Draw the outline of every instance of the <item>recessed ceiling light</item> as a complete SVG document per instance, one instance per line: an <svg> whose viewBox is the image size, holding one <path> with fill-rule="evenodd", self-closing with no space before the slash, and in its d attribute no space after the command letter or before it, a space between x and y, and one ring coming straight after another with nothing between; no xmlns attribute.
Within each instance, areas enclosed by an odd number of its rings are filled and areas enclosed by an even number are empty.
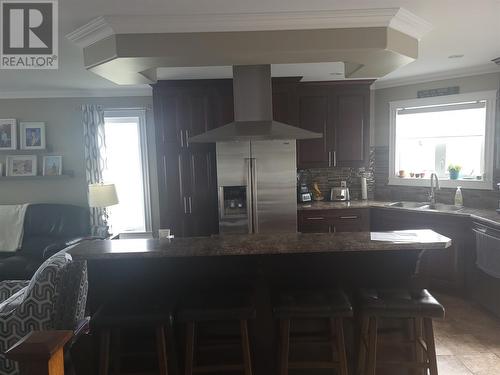
<svg viewBox="0 0 500 375"><path fill-rule="evenodd" d="M451 59L458 59L464 57L464 54L451 54L453 55L449 55L448 58Z"/></svg>

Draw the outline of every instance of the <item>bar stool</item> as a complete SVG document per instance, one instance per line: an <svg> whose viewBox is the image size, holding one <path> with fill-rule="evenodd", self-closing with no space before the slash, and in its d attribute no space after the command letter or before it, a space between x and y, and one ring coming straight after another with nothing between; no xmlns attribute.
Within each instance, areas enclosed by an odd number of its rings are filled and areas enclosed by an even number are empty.
<svg viewBox="0 0 500 375"><path fill-rule="evenodd" d="M185 349L185 375L191 375L195 373L242 372L246 375L252 375L252 366L248 327L248 321L255 319L256 313L252 293L244 291L214 292L198 293L188 298L181 307L177 315L178 320L186 325L185 334L186 338ZM239 324L239 336L235 341L233 337L220 337L216 340L212 340L205 344L204 348L220 348L241 345L242 361L236 364L219 364L199 365L196 355L200 347L200 341L198 335L198 329L201 324L213 325L217 322L234 322Z"/></svg>
<svg viewBox="0 0 500 375"><path fill-rule="evenodd" d="M351 304L343 291L335 290L315 291L310 290L283 292L279 293L273 307L274 317L279 320L280 342L280 375L287 375L290 369L337 369L340 375L348 375L343 323L343 319L353 315ZM305 340L311 344L331 345L332 358L328 361L289 361L290 346ZM302 319L328 319L329 331L326 340L317 334L307 337L298 337L291 332L291 321Z"/></svg>
<svg viewBox="0 0 500 375"><path fill-rule="evenodd" d="M155 336L156 353L158 364L159 375L168 375L168 365L175 369L175 362L169 364L167 353L167 342L168 340L169 350L174 350L175 347L173 335L173 315L170 307L149 304L145 304L133 302L125 306L115 303L104 304L94 316L91 323L91 329L98 332L100 341L99 366L99 375L108 375L111 364L113 368L112 375L120 375L122 372L122 365L121 360L123 356L121 349L122 340L121 337L123 332L135 328L141 328L150 329Z"/></svg>
<svg viewBox="0 0 500 375"><path fill-rule="evenodd" d="M399 367L425 370L426 374L428 369L431 375L438 375L432 318L444 318L445 309L427 290L410 291L401 289L385 289L379 290L365 289L360 291L360 303L361 325L357 375L375 375L377 367ZM414 337L407 343L414 348L415 361L377 361L378 322L380 318L387 318L406 319L413 327Z"/></svg>

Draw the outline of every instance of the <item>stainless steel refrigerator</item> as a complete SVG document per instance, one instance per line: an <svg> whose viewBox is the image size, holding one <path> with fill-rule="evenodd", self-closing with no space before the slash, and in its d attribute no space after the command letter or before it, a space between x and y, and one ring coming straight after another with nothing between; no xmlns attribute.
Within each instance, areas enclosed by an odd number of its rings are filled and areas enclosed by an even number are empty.
<svg viewBox="0 0 500 375"><path fill-rule="evenodd" d="M296 172L296 140L263 140L261 141L244 141L220 142L216 143L219 202L219 230L221 234L264 233L288 233L297 231Z"/></svg>

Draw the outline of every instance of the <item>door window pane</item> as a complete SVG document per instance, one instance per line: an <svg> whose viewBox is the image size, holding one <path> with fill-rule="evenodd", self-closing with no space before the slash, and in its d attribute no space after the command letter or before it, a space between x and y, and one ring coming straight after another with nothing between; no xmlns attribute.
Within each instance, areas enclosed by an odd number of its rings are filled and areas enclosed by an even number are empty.
<svg viewBox="0 0 500 375"><path fill-rule="evenodd" d="M119 204L108 208L110 228L114 234L125 232L147 232L146 208L147 204L144 179L144 162L142 158L143 153L141 149L141 117L113 117L105 116L105 125L107 166L103 176L104 182L115 183L119 200Z"/></svg>

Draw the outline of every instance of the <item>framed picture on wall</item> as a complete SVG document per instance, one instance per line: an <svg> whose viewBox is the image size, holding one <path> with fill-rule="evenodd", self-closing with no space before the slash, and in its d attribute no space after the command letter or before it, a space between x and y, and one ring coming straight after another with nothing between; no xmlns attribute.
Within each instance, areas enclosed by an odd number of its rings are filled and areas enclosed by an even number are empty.
<svg viewBox="0 0 500 375"><path fill-rule="evenodd" d="M45 122L20 122L20 139L21 149L26 150L37 150L46 148L45 137Z"/></svg>
<svg viewBox="0 0 500 375"><path fill-rule="evenodd" d="M37 159L36 155L13 155L11 156L7 156L6 161L7 167L6 165L6 176L37 176Z"/></svg>
<svg viewBox="0 0 500 375"><path fill-rule="evenodd" d="M13 150L17 149L17 134L16 119L0 119L0 150Z"/></svg>
<svg viewBox="0 0 500 375"><path fill-rule="evenodd" d="M43 159L43 175L46 176L57 176L62 174L62 156L44 156Z"/></svg>

